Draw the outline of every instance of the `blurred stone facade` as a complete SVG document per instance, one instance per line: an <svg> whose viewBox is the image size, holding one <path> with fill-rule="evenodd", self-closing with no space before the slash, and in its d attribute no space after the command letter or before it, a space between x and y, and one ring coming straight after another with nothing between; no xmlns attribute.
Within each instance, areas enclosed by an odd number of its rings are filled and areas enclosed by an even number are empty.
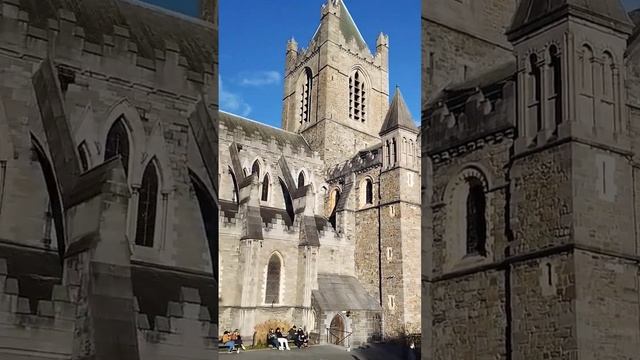
<svg viewBox="0 0 640 360"><path fill-rule="evenodd" d="M639 31L637 11L627 14L620 1L522 0L451 1L423 0L423 56L425 60L422 122L423 190L423 359L635 359L640 349L640 304L637 208L639 138L638 133L638 35Z"/></svg>

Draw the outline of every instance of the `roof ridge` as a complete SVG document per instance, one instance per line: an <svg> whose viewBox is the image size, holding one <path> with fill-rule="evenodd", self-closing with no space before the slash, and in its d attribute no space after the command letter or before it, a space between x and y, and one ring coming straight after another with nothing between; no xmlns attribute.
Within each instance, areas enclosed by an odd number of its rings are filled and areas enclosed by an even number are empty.
<svg viewBox="0 0 640 360"><path fill-rule="evenodd" d="M198 17L192 16L169 9L161 6L140 0L116 0L120 2L125 2L135 6L137 6L154 11L177 18L200 25L214 29L216 29L215 25Z"/></svg>

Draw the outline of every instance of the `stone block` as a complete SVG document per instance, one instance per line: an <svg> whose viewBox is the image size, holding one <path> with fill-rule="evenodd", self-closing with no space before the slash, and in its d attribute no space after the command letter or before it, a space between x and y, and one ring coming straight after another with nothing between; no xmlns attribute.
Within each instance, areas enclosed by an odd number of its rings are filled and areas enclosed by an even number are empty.
<svg viewBox="0 0 640 360"><path fill-rule="evenodd" d="M169 318L174 317L183 317L183 313L182 304L175 302L169 302L168 304L167 315Z"/></svg>
<svg viewBox="0 0 640 360"><path fill-rule="evenodd" d="M137 314L136 317L136 321L138 329L145 330L150 330L150 326L148 318L146 314Z"/></svg>
<svg viewBox="0 0 640 360"><path fill-rule="evenodd" d="M167 317L157 316L155 318L155 330L159 332L163 332L170 333L171 331L170 321Z"/></svg>
<svg viewBox="0 0 640 360"><path fill-rule="evenodd" d="M25 297L19 297L18 300L17 306L16 313L21 314L31 314L31 309L29 301L29 299Z"/></svg>
<svg viewBox="0 0 640 360"><path fill-rule="evenodd" d="M204 306L200 306L199 317L198 315L198 320L209 322L211 321L211 317L208 308Z"/></svg>
<svg viewBox="0 0 640 360"><path fill-rule="evenodd" d="M52 292L52 300L55 301L66 302L70 302L70 297L68 291L66 287L62 285L54 285Z"/></svg>
<svg viewBox="0 0 640 360"><path fill-rule="evenodd" d="M5 282L4 292L7 294L14 295L18 295L19 293L19 287L18 280L14 278L7 278Z"/></svg>
<svg viewBox="0 0 640 360"><path fill-rule="evenodd" d="M54 304L52 301L42 300L41 299L38 303L37 313L39 316L52 318L55 317L55 313Z"/></svg>
<svg viewBox="0 0 640 360"><path fill-rule="evenodd" d="M181 288L180 297L180 301L186 303L194 303L199 304L201 303L201 299L198 290L194 288L183 287Z"/></svg>
<svg viewBox="0 0 640 360"><path fill-rule="evenodd" d="M0 276L9 274L8 273L8 268L6 259L0 258Z"/></svg>

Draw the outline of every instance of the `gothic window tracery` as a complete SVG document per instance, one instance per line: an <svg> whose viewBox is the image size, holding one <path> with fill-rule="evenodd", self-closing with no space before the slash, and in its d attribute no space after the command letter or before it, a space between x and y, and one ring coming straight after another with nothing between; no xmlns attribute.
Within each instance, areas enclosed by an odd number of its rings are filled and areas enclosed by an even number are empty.
<svg viewBox="0 0 640 360"><path fill-rule="evenodd" d="M154 238L158 192L158 175L154 161L150 161L144 171L141 186L139 192L138 212L137 217L135 244L140 246L153 247L154 243Z"/></svg>
<svg viewBox="0 0 640 360"><path fill-rule="evenodd" d="M124 122L121 117L112 125L107 135L106 143L104 153L104 160L106 161L120 155L126 176L128 173L129 161L130 147L128 133Z"/></svg>

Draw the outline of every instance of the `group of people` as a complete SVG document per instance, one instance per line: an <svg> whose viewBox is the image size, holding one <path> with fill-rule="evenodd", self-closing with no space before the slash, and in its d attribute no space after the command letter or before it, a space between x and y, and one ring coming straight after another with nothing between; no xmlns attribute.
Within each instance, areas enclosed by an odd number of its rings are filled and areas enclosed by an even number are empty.
<svg viewBox="0 0 640 360"><path fill-rule="evenodd" d="M289 333L285 337L280 328L275 329L277 330L270 329L267 335L267 344L272 345L273 349L284 350L291 350L288 344L288 340L293 340L295 345L299 348L309 347L308 340L308 336L302 328L297 329L295 325L287 332Z"/></svg>
<svg viewBox="0 0 640 360"><path fill-rule="evenodd" d="M222 338L222 342L229 350L229 352L233 352L235 350L239 353L241 347L243 350L247 350L243 344L242 339L238 329L234 329L236 330L232 332L228 331L225 331Z"/></svg>

